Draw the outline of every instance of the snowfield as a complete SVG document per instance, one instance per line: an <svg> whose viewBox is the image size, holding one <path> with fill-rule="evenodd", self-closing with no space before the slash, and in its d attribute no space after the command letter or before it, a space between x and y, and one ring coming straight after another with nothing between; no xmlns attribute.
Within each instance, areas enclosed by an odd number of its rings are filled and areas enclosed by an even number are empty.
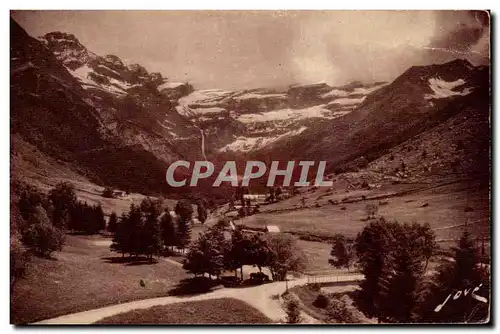
<svg viewBox="0 0 500 334"><path fill-rule="evenodd" d="M446 98L454 96L464 96L470 94L474 88L468 87L470 88L464 88L459 91L455 91L454 89L461 86L465 85L466 82L462 79L459 79L455 81L449 82L445 81L440 78L431 78L427 81L429 82L429 86L434 93L435 94L426 94L424 99L439 99Z"/></svg>
<svg viewBox="0 0 500 334"><path fill-rule="evenodd" d="M105 91L115 95L125 95L127 89L131 87L131 85L113 78L109 78L109 81L113 84L111 85L99 84L89 78L88 77L89 73L95 73L94 70L86 65L84 65L74 70L67 68L67 69L71 74L81 82L82 88L87 89L97 89Z"/></svg>
<svg viewBox="0 0 500 334"><path fill-rule="evenodd" d="M267 137L243 137L245 136L238 137L234 142L230 143L219 149L220 152L238 151L242 152L246 152L257 149L261 148L282 139L287 137L291 137L297 135L301 133L308 128L304 126L298 129L290 131L280 135Z"/></svg>
<svg viewBox="0 0 500 334"><path fill-rule="evenodd" d="M387 83L383 83L368 88L362 87L358 87L356 88L352 91L348 91L336 88L327 93L326 93L321 96L322 98L341 97L346 97L352 95L368 95L377 90L389 84Z"/></svg>
<svg viewBox="0 0 500 334"><path fill-rule="evenodd" d="M366 96L359 98L339 98L331 101L326 105L333 105L337 104L342 105L356 105L361 103L365 100Z"/></svg>
<svg viewBox="0 0 500 334"><path fill-rule="evenodd" d="M217 89L210 89L206 90L199 90L195 91L188 95L178 100L179 105L188 106L194 104L201 104L206 106L213 105L221 101L233 92Z"/></svg>
<svg viewBox="0 0 500 334"><path fill-rule="evenodd" d="M281 98L285 99L287 98L287 94L266 94L250 93L246 93L238 96L236 96L233 98L237 100L254 99L275 98Z"/></svg>
<svg viewBox="0 0 500 334"><path fill-rule="evenodd" d="M271 111L263 113L255 114L244 114L237 117L237 120L243 123L254 123L274 121L279 121L286 120L295 121L301 119L316 117L324 118L331 112L324 108L324 104L319 105L307 108L299 109L284 109Z"/></svg>
<svg viewBox="0 0 500 334"><path fill-rule="evenodd" d="M329 92L324 94L321 96L322 98L337 97L345 97L349 95L349 93L343 90L335 89L334 89Z"/></svg>
<svg viewBox="0 0 500 334"><path fill-rule="evenodd" d="M173 89L184 85L184 83L180 82L167 82L158 86L158 90L160 91L164 89Z"/></svg>

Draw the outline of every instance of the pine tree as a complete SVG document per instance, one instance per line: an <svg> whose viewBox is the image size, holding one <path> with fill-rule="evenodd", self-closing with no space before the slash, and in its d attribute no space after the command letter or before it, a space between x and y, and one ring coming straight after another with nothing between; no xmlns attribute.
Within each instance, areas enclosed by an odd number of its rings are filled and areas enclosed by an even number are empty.
<svg viewBox="0 0 500 334"><path fill-rule="evenodd" d="M128 233L127 229L128 225L127 221L129 216L124 212L120 218L120 222L117 225L115 230L110 248L113 251L122 253L122 257L130 250L127 248L128 238Z"/></svg>
<svg viewBox="0 0 500 334"><path fill-rule="evenodd" d="M197 206L197 208L198 220L202 223L200 224L204 224L207 219L208 213L207 215L207 210L204 204L200 201Z"/></svg>
<svg viewBox="0 0 500 334"><path fill-rule="evenodd" d="M177 243L176 246L177 246L181 249L185 249L188 244L189 246L189 244L191 240L191 225L190 221L185 218L181 217L179 217L176 232L176 239Z"/></svg>
<svg viewBox="0 0 500 334"><path fill-rule="evenodd" d="M96 206L94 207L95 221L95 229L96 233L106 228L106 222L104 217L104 213L101 205L100 203Z"/></svg>
<svg viewBox="0 0 500 334"><path fill-rule="evenodd" d="M364 278L360 285L361 289L359 294L360 308L369 316L379 316L378 307L380 294L384 284L387 284L386 278L391 269L389 265L392 260L392 256L391 249L394 244L392 232L395 226L391 223L386 222L384 218L379 218L366 226L358 235L355 242L355 247L357 256Z"/></svg>
<svg viewBox="0 0 500 334"><path fill-rule="evenodd" d="M191 222L193 211L191 203L187 200L183 199L176 204L175 211L178 217L177 236L177 246L182 249L184 249L190 243L191 239Z"/></svg>
<svg viewBox="0 0 500 334"><path fill-rule="evenodd" d="M171 216L168 208L166 208L164 213L160 219L161 231L162 239L164 246L168 247L172 247L177 245L177 238L175 226L173 217Z"/></svg>
<svg viewBox="0 0 500 334"><path fill-rule="evenodd" d="M133 204L132 204L130 208L127 220L125 221L126 223L124 227L125 229L126 239L125 248L126 252L136 256L143 252L143 247L144 243L141 239L142 230L143 226L143 217L141 209Z"/></svg>
<svg viewBox="0 0 500 334"><path fill-rule="evenodd" d="M116 232L118 223L118 218L115 212L112 212L110 215L107 227L107 230L112 233Z"/></svg>
<svg viewBox="0 0 500 334"><path fill-rule="evenodd" d="M399 225L395 225L394 236L397 241L393 246L392 251L393 252L391 265L391 269L383 280L385 284L381 287L378 316L385 321L401 323L408 323L414 321L414 313L417 306L417 298L424 272L425 257L421 243L417 236L418 230L416 225Z"/></svg>
<svg viewBox="0 0 500 334"><path fill-rule="evenodd" d="M163 245L162 241L161 226L158 218L160 214L161 210L161 203L147 198L142 201L141 206L141 210L145 217L144 225L142 230L141 237L142 246L141 249L141 253L145 253L151 261L154 254L158 254L161 250Z"/></svg>
<svg viewBox="0 0 500 334"><path fill-rule="evenodd" d="M490 275L489 270L480 265L478 261L478 253L473 241L468 231L466 229L454 248L454 260L451 262L444 260L438 268L437 272L427 283L426 292L420 299L421 303L418 310L418 321L423 322L442 322L446 323L475 322L485 321L489 317L490 283ZM472 293L485 298L487 302L482 302L472 297Z"/></svg>

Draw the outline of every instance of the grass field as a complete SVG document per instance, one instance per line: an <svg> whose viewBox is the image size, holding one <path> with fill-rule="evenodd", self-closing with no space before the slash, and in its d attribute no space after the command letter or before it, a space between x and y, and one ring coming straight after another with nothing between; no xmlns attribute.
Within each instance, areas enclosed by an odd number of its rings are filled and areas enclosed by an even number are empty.
<svg viewBox="0 0 500 334"><path fill-rule="evenodd" d="M18 281L11 293L11 323L17 324L33 322L66 314L134 300L168 295L169 290L173 289L180 280L189 277L182 268L160 259L158 263L150 264L119 263L121 256L109 251L109 239L99 237L67 236L66 244L62 252L54 253L55 259L47 259L33 258L33 263L27 277ZM145 287L140 286L141 278L147 283Z"/></svg>
<svg viewBox="0 0 500 334"><path fill-rule="evenodd" d="M162 306L158 306L147 309L135 310L107 318L96 323L98 324L268 324L272 321L259 311L251 306L241 301L230 298L212 299L210 300L178 303Z"/></svg>
<svg viewBox="0 0 500 334"><path fill-rule="evenodd" d="M366 219L365 206L370 203L377 204L379 208L378 214L390 220L397 220L401 222L429 223L434 228L438 240L446 240L458 238L464 227L466 222L469 222L469 231L475 236L489 236L490 232L489 209L489 195L487 190L480 190L465 184L455 184L381 200L369 200L332 205L327 203L318 208L309 208L285 212L263 213L244 218L238 222L250 227L263 227L267 224L280 226L281 231L301 233L315 235L331 235L335 233L341 233L349 237L355 237L367 223ZM298 199L294 198L279 204L281 208L286 208L287 202L292 207L292 202ZM350 193L346 193L344 197L349 197Z"/></svg>

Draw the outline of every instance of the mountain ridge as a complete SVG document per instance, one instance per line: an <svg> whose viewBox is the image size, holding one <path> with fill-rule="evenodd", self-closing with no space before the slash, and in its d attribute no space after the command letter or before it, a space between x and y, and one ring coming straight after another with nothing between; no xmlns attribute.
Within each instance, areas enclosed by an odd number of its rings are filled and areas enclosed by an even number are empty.
<svg viewBox="0 0 500 334"><path fill-rule="evenodd" d="M280 89L265 88L234 90L205 89L197 91L191 84L170 82L159 73L150 73L139 64L126 65L117 55L99 56L85 48L74 35L58 32L49 33L36 40L11 19L11 132L50 156L74 163L80 173L88 174L93 182L127 189L131 187L142 192L185 192L187 189L170 189L164 182L164 170L172 161L210 159L218 172L226 160L236 160L240 166L247 160L326 160L329 172L369 167L370 162L379 161L394 148L453 119L469 110L483 118L489 114L489 67L473 67L467 60L458 59L447 63L425 66L412 66L390 83L380 82L369 84L354 82L334 87L325 83L299 84ZM228 189L206 189L211 182L207 181L200 189L187 191L227 194ZM139 172L137 165L147 168ZM59 124L63 130L55 130Z"/></svg>

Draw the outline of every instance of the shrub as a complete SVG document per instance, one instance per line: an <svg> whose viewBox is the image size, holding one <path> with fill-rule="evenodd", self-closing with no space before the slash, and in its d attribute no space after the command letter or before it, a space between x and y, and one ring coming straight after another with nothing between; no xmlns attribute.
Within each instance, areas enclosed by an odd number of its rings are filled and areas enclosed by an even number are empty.
<svg viewBox="0 0 500 334"><path fill-rule="evenodd" d="M321 285L318 283L313 283L309 285L310 289L312 289L314 291L320 291L321 289Z"/></svg>
<svg viewBox="0 0 500 334"><path fill-rule="evenodd" d="M335 298L331 300L327 309L328 322L335 323L355 323L357 322L351 311L350 311L346 302L342 299Z"/></svg>
<svg viewBox="0 0 500 334"><path fill-rule="evenodd" d="M103 190L102 195L102 197L109 198L114 198L114 190L112 188L108 187L107 187Z"/></svg>
<svg viewBox="0 0 500 334"><path fill-rule="evenodd" d="M285 305L287 317L286 319L287 323L293 324L300 323L302 320L300 313L300 303L299 299L296 294L292 293L288 293L286 296L286 300Z"/></svg>
<svg viewBox="0 0 500 334"><path fill-rule="evenodd" d="M266 282L270 281L270 280L269 276L261 272L257 272L259 273L251 273L250 275L250 279L255 281L262 282Z"/></svg>
<svg viewBox="0 0 500 334"><path fill-rule="evenodd" d="M10 242L10 283L12 287L18 279L24 277L29 264L30 259L30 255L28 251L22 244L20 240L18 235L11 235Z"/></svg>
<svg viewBox="0 0 500 334"><path fill-rule="evenodd" d="M329 297L327 296L323 293L319 293L317 297L313 303L314 306L320 308L325 308L329 305L330 301Z"/></svg>
<svg viewBox="0 0 500 334"><path fill-rule="evenodd" d="M23 242L29 247L37 254L41 256L48 257L54 251L61 250L64 243L64 234L58 229L52 225L47 223L35 223L29 227L26 231L23 236Z"/></svg>

